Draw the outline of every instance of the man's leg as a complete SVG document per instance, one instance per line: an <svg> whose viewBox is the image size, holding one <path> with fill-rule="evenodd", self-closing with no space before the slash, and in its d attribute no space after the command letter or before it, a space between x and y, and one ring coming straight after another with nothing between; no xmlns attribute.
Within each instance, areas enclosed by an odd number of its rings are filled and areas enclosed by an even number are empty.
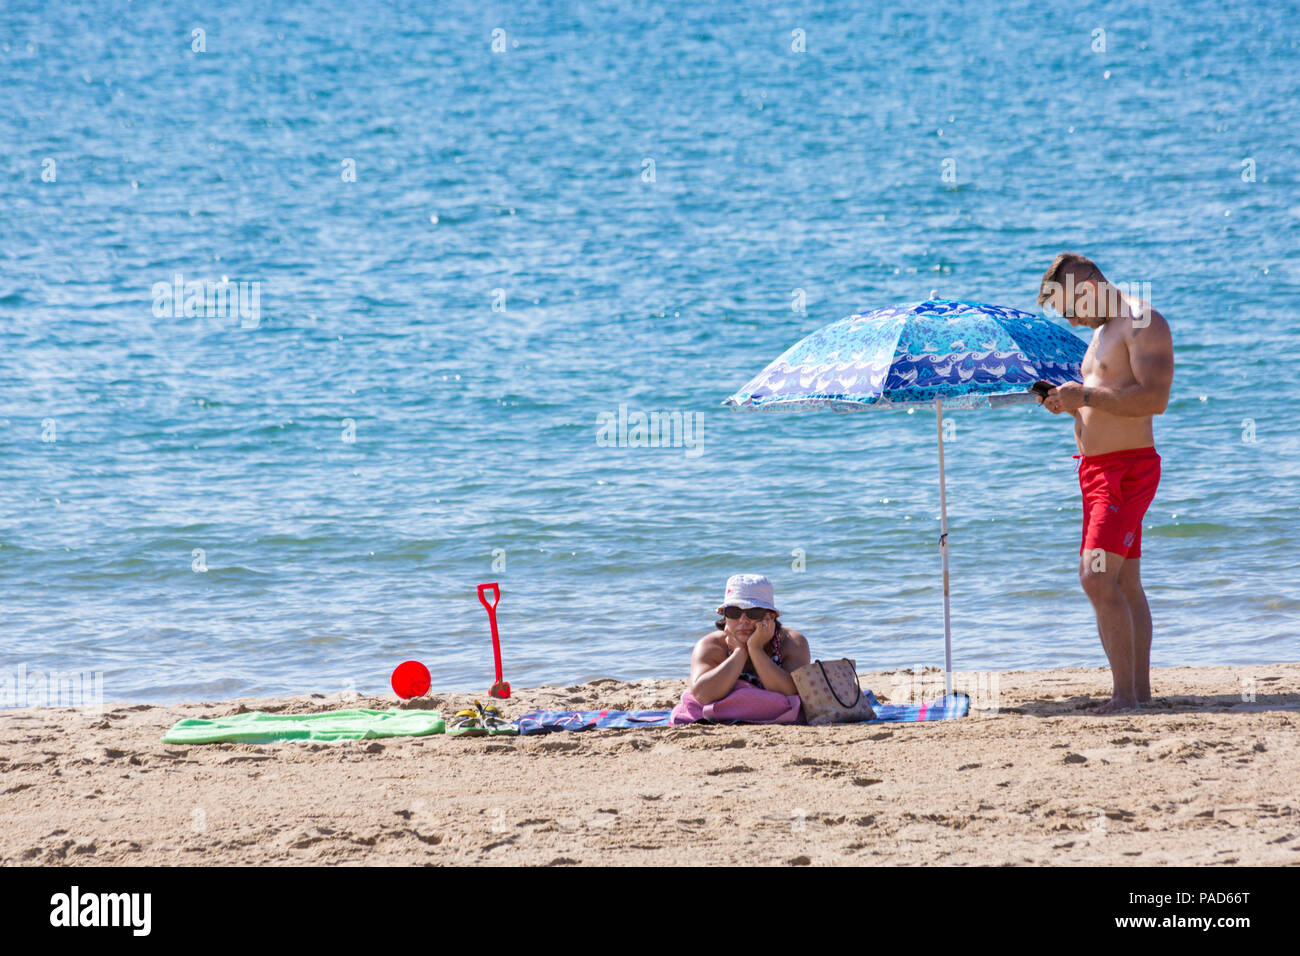
<svg viewBox="0 0 1300 956"><path fill-rule="evenodd" d="M1106 633L1102 630L1100 615L1097 615L1097 632L1108 662L1111 662L1111 652ZM1093 560L1092 555L1085 551L1081 556L1080 564L1078 572L1081 585L1084 583L1087 572L1087 564ZM1085 586L1085 594L1087 590Z"/></svg>
<svg viewBox="0 0 1300 956"><path fill-rule="evenodd" d="M1135 667L1136 661L1133 619L1129 604L1120 586L1120 575L1126 558L1114 553L1094 550L1083 552L1080 568L1080 582L1093 606L1102 643L1112 670L1113 684L1112 699L1105 704L1089 709L1090 713L1104 714L1138 705L1135 683Z"/></svg>
<svg viewBox="0 0 1300 956"><path fill-rule="evenodd" d="M1127 558L1119 573L1119 586L1131 613L1134 634L1135 682L1135 694L1139 703L1150 702L1150 651L1153 633L1151 616L1148 603L1140 581L1139 558Z"/></svg>

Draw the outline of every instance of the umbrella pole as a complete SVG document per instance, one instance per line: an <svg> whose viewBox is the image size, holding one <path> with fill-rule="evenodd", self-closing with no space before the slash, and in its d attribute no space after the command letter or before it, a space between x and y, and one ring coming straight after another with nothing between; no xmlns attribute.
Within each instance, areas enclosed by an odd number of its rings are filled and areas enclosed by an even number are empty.
<svg viewBox="0 0 1300 956"><path fill-rule="evenodd" d="M942 569L945 645L945 697L952 694L951 680L952 666L949 589L948 536L946 505L946 493L944 459L942 399L936 399L941 510L941 527L940 548Z"/></svg>

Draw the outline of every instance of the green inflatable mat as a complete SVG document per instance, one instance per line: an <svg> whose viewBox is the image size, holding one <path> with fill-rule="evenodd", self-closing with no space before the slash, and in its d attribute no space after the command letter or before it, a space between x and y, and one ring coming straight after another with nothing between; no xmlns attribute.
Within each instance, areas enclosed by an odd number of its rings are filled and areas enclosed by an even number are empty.
<svg viewBox="0 0 1300 956"><path fill-rule="evenodd" d="M418 736L444 733L446 724L440 712L435 710L391 710L346 709L337 711L307 714L274 714L256 711L211 720L197 719L181 719L162 738L162 742L174 744L226 743L264 743L282 740L340 741L401 736Z"/></svg>

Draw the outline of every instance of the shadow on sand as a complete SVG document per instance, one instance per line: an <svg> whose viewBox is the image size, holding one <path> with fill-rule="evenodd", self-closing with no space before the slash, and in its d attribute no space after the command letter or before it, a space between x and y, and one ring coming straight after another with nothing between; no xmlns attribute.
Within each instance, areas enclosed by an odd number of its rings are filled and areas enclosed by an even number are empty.
<svg viewBox="0 0 1300 956"><path fill-rule="evenodd" d="M1029 701L1016 706L999 708L998 713L1042 717L1080 716L1098 720L1110 716L1137 716L1150 714L1218 713L1231 714L1250 714L1273 711L1300 713L1300 694L1257 694L1253 701L1242 701L1241 693L1209 696L1181 695L1157 696L1136 710L1123 710L1110 715L1096 715L1087 713L1085 709L1105 703L1107 698L1103 696L1080 695L1059 699Z"/></svg>

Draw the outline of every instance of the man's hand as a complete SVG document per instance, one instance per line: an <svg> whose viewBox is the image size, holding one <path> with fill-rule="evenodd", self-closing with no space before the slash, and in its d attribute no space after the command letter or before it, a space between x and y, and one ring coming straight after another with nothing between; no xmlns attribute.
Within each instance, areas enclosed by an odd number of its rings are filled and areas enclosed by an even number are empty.
<svg viewBox="0 0 1300 956"><path fill-rule="evenodd" d="M1053 414L1064 412L1072 412L1083 406L1085 389L1081 383L1069 382L1056 387L1052 389L1042 403Z"/></svg>

